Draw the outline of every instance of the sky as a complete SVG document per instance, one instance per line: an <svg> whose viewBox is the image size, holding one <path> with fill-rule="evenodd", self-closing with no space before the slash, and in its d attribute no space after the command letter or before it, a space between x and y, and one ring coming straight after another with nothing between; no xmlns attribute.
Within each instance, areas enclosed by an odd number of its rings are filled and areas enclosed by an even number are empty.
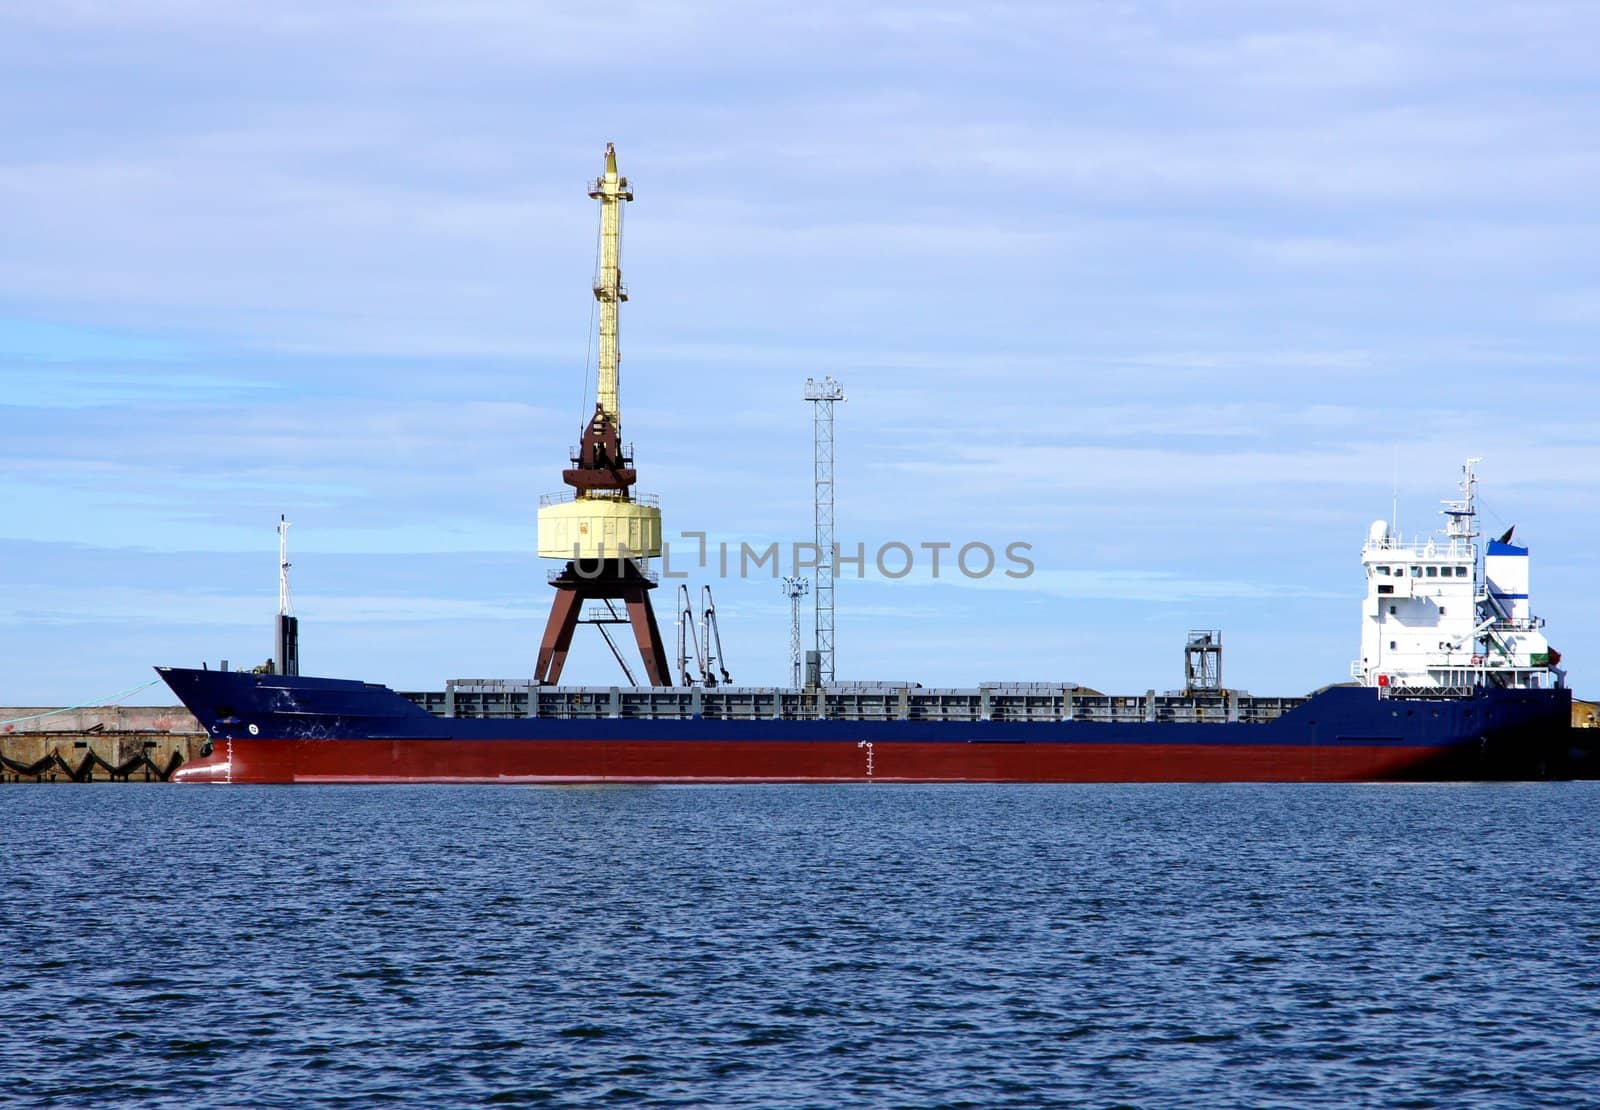
<svg viewBox="0 0 1600 1110"><path fill-rule="evenodd" d="M956 686L999 680L1066 681L1127 693L1179 686L1185 632L1222 628L1225 683L1261 694L1298 694L1346 678L1358 647L1363 536L1394 504L1407 535L1434 530L1466 456L1481 456L1483 527L1532 545L1534 601L1580 695L1600 693L1600 447L1596 447L1600 141L1600 10L1586 4L1321 3L545 4L496 0L235 3L224 0L19 0L0 8L0 705L90 704L151 680L153 665L254 664L269 656L277 595L277 517L288 515L303 671L431 690L452 677L529 677L552 593L535 552L535 516L591 408L595 204L585 194L611 141L637 195L625 218L622 408L644 491L660 495L668 541L686 530L756 547L811 538L811 375L838 378L837 531L843 544L1028 543L1033 575L843 578L837 587L838 677ZM690 568L690 586L712 585L734 680L775 686L788 676L788 608L775 581ZM621 675L597 636L579 636L565 679L611 685ZM668 587L656 596L668 640L677 606Z"/></svg>

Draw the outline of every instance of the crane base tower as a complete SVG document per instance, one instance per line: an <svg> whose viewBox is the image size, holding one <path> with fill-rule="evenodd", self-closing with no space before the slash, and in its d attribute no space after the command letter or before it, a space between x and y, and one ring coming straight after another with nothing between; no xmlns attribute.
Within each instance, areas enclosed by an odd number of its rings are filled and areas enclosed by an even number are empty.
<svg viewBox="0 0 1600 1110"><path fill-rule="evenodd" d="M655 580L629 559L576 559L550 578L556 594L541 643L534 678L539 684L557 684L586 601L622 601L636 640L649 684L660 686L672 685L667 666L668 657L648 593L657 586Z"/></svg>

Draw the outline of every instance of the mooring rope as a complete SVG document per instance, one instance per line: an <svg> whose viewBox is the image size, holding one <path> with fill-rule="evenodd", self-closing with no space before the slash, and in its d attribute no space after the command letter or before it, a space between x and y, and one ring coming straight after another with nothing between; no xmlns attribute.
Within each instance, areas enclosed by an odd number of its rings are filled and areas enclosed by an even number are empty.
<svg viewBox="0 0 1600 1110"><path fill-rule="evenodd" d="M126 697L155 685L162 680L158 678L110 697L89 703L70 706L8 720L0 721L0 727L16 724L82 709L96 708L112 704Z"/></svg>

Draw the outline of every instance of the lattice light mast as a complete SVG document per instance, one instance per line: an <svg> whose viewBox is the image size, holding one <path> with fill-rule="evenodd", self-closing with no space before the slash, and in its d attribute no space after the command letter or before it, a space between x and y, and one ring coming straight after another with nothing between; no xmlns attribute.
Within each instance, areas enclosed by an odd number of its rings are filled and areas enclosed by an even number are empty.
<svg viewBox="0 0 1600 1110"><path fill-rule="evenodd" d="M828 375L820 382L807 378L804 399L813 404L814 430L814 509L815 541L818 551L814 597L815 627L815 645L819 659L819 681L823 686L835 682L835 612L834 595L837 553L834 526L835 467L834 404L846 400L842 384Z"/></svg>
<svg viewBox="0 0 1600 1110"><path fill-rule="evenodd" d="M559 680L584 601L624 601L650 685L669 686L668 658L648 594L657 584L646 563L661 553L661 514L655 499L632 492L637 477L630 451L621 440L618 376L618 308L628 297L620 272L622 204L634 198L628 179L619 175L614 147L607 144L603 175L590 184L588 195L600 204L600 242L593 291L600 308L596 406L562 480L574 491L542 498L538 517L539 557L567 560L564 569L550 576L557 593L540 647L534 679L550 685Z"/></svg>
<svg viewBox="0 0 1600 1110"><path fill-rule="evenodd" d="M784 595L790 601L790 648L791 684L796 690L802 687L802 670L803 648L801 629L800 600L809 590L809 580L798 576L785 576L782 580L782 588Z"/></svg>

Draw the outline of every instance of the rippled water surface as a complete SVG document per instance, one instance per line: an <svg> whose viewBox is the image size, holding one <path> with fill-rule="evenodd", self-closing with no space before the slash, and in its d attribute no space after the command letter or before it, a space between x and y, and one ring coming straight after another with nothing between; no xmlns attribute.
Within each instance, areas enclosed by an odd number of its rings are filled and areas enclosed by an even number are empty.
<svg viewBox="0 0 1600 1110"><path fill-rule="evenodd" d="M1600 783L1490 786L786 787L652 789L3 787L0 1099L42 1104L446 1106L489 1103L774 1106L1567 1106L1600 1104Z"/></svg>

